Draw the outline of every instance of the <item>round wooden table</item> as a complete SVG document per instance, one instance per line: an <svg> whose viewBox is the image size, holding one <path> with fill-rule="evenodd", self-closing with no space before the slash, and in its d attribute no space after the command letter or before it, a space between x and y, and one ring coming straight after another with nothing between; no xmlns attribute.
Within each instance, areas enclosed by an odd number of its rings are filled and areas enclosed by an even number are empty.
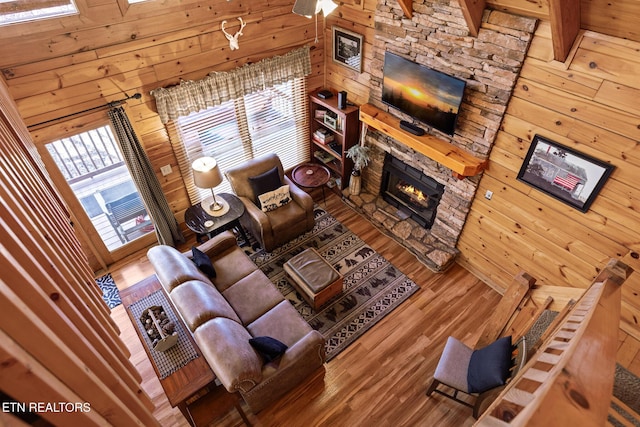
<svg viewBox="0 0 640 427"><path fill-rule="evenodd" d="M316 188L321 187L322 191L324 204L326 205L326 201L324 187L332 176L328 168L322 165L313 163L306 163L295 167L291 173L291 177L294 183L302 187L309 188Z"/></svg>

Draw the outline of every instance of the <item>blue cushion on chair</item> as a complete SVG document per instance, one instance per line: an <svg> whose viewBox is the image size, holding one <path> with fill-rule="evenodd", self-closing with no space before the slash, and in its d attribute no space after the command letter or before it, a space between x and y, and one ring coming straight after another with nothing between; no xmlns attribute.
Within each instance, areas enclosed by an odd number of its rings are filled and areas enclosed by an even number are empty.
<svg viewBox="0 0 640 427"><path fill-rule="evenodd" d="M255 198L254 203L260 208L260 202L258 197L263 194L277 189L282 186L278 167L274 166L273 168L261 174L247 178L254 193Z"/></svg>
<svg viewBox="0 0 640 427"><path fill-rule="evenodd" d="M481 349L476 350L472 353L467 374L468 388L471 393L481 393L487 390L503 385L509 377L511 365L512 347L511 336L507 336L499 339L493 343Z"/></svg>

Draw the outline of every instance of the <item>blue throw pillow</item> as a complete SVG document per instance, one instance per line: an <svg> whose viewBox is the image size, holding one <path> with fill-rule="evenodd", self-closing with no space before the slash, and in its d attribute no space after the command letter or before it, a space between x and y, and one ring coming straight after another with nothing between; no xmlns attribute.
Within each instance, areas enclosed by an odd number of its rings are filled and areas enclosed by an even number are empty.
<svg viewBox="0 0 640 427"><path fill-rule="evenodd" d="M268 192L273 191L281 187L282 185L280 178L278 167L274 166L273 168L261 174L247 178L254 193L255 198L254 202L259 208L260 204L258 198L259 196Z"/></svg>
<svg viewBox="0 0 640 427"><path fill-rule="evenodd" d="M194 246L192 249L192 258L198 269L208 276L210 278L215 278L217 274L215 269L209 257L203 252L198 249Z"/></svg>
<svg viewBox="0 0 640 427"><path fill-rule="evenodd" d="M250 344L264 359L266 363L268 363L276 359L282 355L287 350L288 346L276 339L268 336L261 336L249 339Z"/></svg>
<svg viewBox="0 0 640 427"><path fill-rule="evenodd" d="M467 380L470 393L481 393L487 390L503 385L509 377L510 373L512 354L512 347L511 336L498 339L493 343L481 349L476 350L472 353L468 369Z"/></svg>

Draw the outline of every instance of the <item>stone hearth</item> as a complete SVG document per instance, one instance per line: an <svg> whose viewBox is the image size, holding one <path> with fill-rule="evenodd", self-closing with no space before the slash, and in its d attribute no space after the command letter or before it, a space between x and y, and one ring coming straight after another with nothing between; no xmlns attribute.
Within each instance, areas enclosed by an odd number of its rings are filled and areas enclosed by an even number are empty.
<svg viewBox="0 0 640 427"><path fill-rule="evenodd" d="M404 120L412 119L381 103L384 54L387 50L429 67L466 80L467 84L454 137L450 137L435 131L431 133L481 158L488 157L535 28L536 20L516 16L497 11L486 10L478 37L470 37L460 7L456 1L432 0L414 1L414 13L412 19L406 18L396 0L378 0L375 18L376 28L370 76L370 94L369 103ZM353 206L380 228L407 247L433 271L443 272L452 264L458 252L456 246L478 186L480 175L463 179L453 177L451 170L380 132L369 128L364 143L372 149L372 160L362 175L363 191L359 196L349 195L348 189L343 193ZM389 153L409 165L421 171L446 187L437 210L436 217L431 229L426 229L383 200L379 194L385 153Z"/></svg>

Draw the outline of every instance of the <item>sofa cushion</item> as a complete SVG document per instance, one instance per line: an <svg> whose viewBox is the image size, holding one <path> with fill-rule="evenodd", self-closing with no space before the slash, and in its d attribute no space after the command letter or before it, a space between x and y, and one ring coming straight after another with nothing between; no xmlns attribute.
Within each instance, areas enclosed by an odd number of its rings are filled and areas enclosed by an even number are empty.
<svg viewBox="0 0 640 427"><path fill-rule="evenodd" d="M216 278L216 273L215 269L212 264L211 259L204 252L200 251L197 247L193 246L192 249L192 259L200 271L201 271L205 274L210 278Z"/></svg>
<svg viewBox="0 0 640 427"><path fill-rule="evenodd" d="M260 270L256 270L226 289L222 294L237 314L244 325L248 325L262 315L279 303L285 299L282 295L265 275Z"/></svg>
<svg viewBox="0 0 640 427"><path fill-rule="evenodd" d="M202 281L192 280L184 283L173 290L170 295L173 302L176 307L180 312L184 321L191 331L195 331L201 325L211 319L218 317L224 317L234 321L240 323L240 319L221 293L213 286Z"/></svg>
<svg viewBox="0 0 640 427"><path fill-rule="evenodd" d="M313 330L309 325L300 315L288 300L284 300L246 327L252 336L270 336L277 339L290 347L311 331Z"/></svg>
<svg viewBox="0 0 640 427"><path fill-rule="evenodd" d="M207 322L195 330L194 337L205 358L220 381L230 393L238 390L247 391L251 389L262 380L262 360L249 343L251 336L243 326L227 318L218 317Z"/></svg>
<svg viewBox="0 0 640 427"><path fill-rule="evenodd" d="M177 286L189 280L200 280L206 283L211 283L208 277L198 269L194 263L176 249L167 245L152 246L148 251L147 256L154 268L157 276L160 282L169 293Z"/></svg>
<svg viewBox="0 0 640 427"><path fill-rule="evenodd" d="M274 165L274 167L261 174L254 176L250 176L248 179L255 197L254 201L258 207L260 205L258 198L259 195L278 189L282 184L279 173L278 167Z"/></svg>
<svg viewBox="0 0 640 427"><path fill-rule="evenodd" d="M291 229L301 225L305 228L305 224L297 224L302 222L300 219L305 217L305 213L302 207L296 203L289 203L273 211L266 212L274 235L283 234L291 234Z"/></svg>
<svg viewBox="0 0 640 427"><path fill-rule="evenodd" d="M272 362L284 354L288 347L287 345L274 338L266 336L262 336L260 337L256 337L249 340L250 345L260 354L266 363Z"/></svg>
<svg viewBox="0 0 640 427"><path fill-rule="evenodd" d="M235 283L258 269L257 267L238 246L234 247L223 252L218 257L212 258L212 263L216 271L216 278L211 280L217 289L222 292Z"/></svg>

